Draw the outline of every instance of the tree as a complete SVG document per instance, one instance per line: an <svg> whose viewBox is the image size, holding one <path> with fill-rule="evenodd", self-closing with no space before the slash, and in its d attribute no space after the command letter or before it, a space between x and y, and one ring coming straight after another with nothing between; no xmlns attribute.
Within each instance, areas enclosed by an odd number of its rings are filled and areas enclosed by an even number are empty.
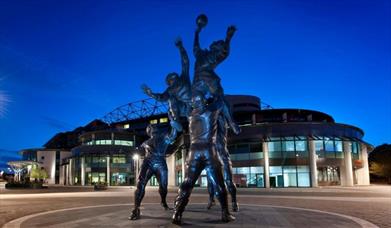
<svg viewBox="0 0 391 228"><path fill-rule="evenodd" d="M39 180L40 178L40 168L39 170L38 166L34 165L31 170L30 173L30 178L34 178L36 182L38 178Z"/></svg>
<svg viewBox="0 0 391 228"><path fill-rule="evenodd" d="M370 173L375 176L384 179L389 183L387 184L391 184L391 144L384 144L377 147L370 153L368 158L370 166Z"/></svg>
<svg viewBox="0 0 391 228"><path fill-rule="evenodd" d="M43 180L48 178L48 174L46 170L42 167L40 168L37 166L33 166L31 170L30 177L30 178L34 178L36 182L38 178L42 183L43 181Z"/></svg>

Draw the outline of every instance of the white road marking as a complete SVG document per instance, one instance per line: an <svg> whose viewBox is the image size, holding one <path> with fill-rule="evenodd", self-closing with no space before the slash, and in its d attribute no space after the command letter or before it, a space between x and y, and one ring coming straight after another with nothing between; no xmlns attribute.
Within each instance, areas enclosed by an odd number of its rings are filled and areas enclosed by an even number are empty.
<svg viewBox="0 0 391 228"><path fill-rule="evenodd" d="M33 214L21 217L22 218L15 219L5 224L4 224L2 228L19 228L23 222L35 217L40 216L47 215L59 212L64 212L74 210L87 209L105 207L127 206L131 206L133 204L110 204L106 205L89 206L69 208L49 211L38 213ZM241 204L242 206L261 207L266 207L296 210L306 211L310 212L321 213L336 216L344 218L351 220L355 222L364 228L380 228L374 224L362 219L355 217L337 213L311 209L292 207L281 206L267 205L245 204ZM148 205L160 205L157 203L142 203ZM191 203L197 205L204 205L204 203Z"/></svg>

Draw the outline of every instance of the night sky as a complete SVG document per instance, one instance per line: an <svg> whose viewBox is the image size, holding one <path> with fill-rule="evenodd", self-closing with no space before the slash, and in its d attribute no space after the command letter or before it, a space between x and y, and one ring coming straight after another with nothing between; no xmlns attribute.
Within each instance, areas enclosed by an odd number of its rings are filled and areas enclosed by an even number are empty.
<svg viewBox="0 0 391 228"><path fill-rule="evenodd" d="M208 15L209 23L201 35L201 45L207 48L212 41L224 38L227 26L231 24L237 25L238 31L232 41L231 55L217 70L227 94L241 94L256 95L275 108L298 108L318 110L332 115L337 122L357 126L365 131L364 140L374 145L391 142L391 1L373 1L347 0L329 1L319 0L297 1L290 0L268 1L88 1L23 1L9 0L0 2L0 155L11 155L20 149L41 147L57 132L72 130L104 115L118 106L147 97L140 90L141 83L146 83L156 91L165 90L164 78L167 73L180 70L179 54L174 45L175 37L181 36L193 64L194 60L191 51L196 16L202 12Z"/></svg>

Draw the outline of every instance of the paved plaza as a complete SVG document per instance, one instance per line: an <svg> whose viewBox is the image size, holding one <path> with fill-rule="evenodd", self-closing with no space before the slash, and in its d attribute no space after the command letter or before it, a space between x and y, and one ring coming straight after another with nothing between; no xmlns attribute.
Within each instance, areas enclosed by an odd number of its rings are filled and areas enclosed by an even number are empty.
<svg viewBox="0 0 391 228"><path fill-rule="evenodd" d="M220 221L220 210L218 204L210 210L206 210L207 195L205 189L199 188L194 190L188 207L183 215L183 226L188 227L391 227L391 187L385 186L345 188L337 187L309 189L239 189L240 212L235 213L236 221L226 224ZM94 192L92 188L64 187L52 187L42 190L2 190L0 205L0 223L4 228L13 227L179 227L170 223L172 212L163 210L158 203L159 199L157 188L149 187L143 202L141 219L136 221L129 221L127 218L132 207L134 189L127 187L111 188L105 191ZM176 194L176 188L171 188L168 197L169 202L173 202Z"/></svg>

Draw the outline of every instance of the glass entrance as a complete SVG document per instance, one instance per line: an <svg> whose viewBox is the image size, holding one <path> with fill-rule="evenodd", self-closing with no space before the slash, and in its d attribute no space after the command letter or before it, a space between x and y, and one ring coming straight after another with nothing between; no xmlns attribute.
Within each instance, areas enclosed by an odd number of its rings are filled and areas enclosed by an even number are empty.
<svg viewBox="0 0 391 228"><path fill-rule="evenodd" d="M106 183L106 173L100 172L90 172L88 173L87 174L87 184L89 185L93 185L99 183Z"/></svg>
<svg viewBox="0 0 391 228"><path fill-rule="evenodd" d="M317 172L318 170L318 185L321 186L340 185L340 168L336 166L326 166L324 167L318 167Z"/></svg>

